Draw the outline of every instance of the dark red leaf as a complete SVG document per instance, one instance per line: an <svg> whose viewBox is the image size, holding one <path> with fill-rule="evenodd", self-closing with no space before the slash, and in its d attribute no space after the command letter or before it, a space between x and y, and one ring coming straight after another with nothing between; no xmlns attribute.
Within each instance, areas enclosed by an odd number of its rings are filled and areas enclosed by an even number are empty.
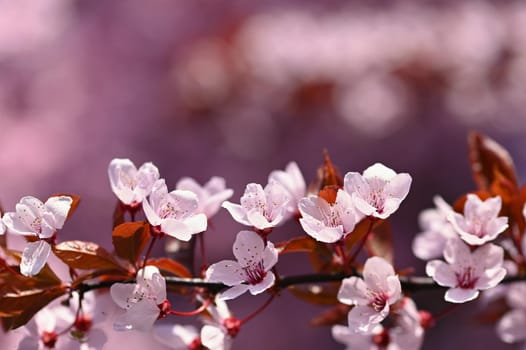
<svg viewBox="0 0 526 350"><path fill-rule="evenodd" d="M125 222L125 217L124 219L125 212L124 208L122 204L118 199L113 213L113 228L114 228L121 224Z"/></svg>
<svg viewBox="0 0 526 350"><path fill-rule="evenodd" d="M389 223L386 219L379 224L369 236L366 242L366 248L368 252L369 256L378 256L383 258L392 264L393 263L394 253L392 237L392 231Z"/></svg>
<svg viewBox="0 0 526 350"><path fill-rule="evenodd" d="M342 323L346 323L348 313L352 307L343 304L339 304L327 310L325 310L317 316L311 320L310 324L316 326L330 326Z"/></svg>
<svg viewBox="0 0 526 350"><path fill-rule="evenodd" d="M308 302L313 304L326 305L334 305L338 304L337 295L340 283L325 283L323 284L300 285L290 286L287 288L292 294L301 299Z"/></svg>
<svg viewBox="0 0 526 350"><path fill-rule="evenodd" d="M106 250L94 243L75 240L76 241L66 241L54 246L53 249L55 255L71 268L78 269L125 269L118 264L118 263Z"/></svg>
<svg viewBox="0 0 526 350"><path fill-rule="evenodd" d="M183 265L171 259L167 258L159 258L157 259L150 259L147 261L147 265L152 265L157 267L161 270L165 271L179 277L189 278L193 276L188 269Z"/></svg>
<svg viewBox="0 0 526 350"><path fill-rule="evenodd" d="M115 249L117 255L122 258L127 260L134 265L135 265L149 238L149 224L145 222L129 222L118 225L114 230L112 234L112 239Z"/></svg>
<svg viewBox="0 0 526 350"><path fill-rule="evenodd" d="M280 254L290 253L295 252L312 252L316 248L317 242L312 238L308 236L302 237L296 237L291 239L287 241L277 243L275 246L278 250Z"/></svg>

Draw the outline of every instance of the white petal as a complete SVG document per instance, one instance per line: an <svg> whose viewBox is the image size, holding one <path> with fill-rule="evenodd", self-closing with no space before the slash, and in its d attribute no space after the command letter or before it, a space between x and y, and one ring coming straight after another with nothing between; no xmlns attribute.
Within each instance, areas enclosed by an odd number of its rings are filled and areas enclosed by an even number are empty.
<svg viewBox="0 0 526 350"><path fill-rule="evenodd" d="M223 260L208 267L206 274L206 280L212 282L218 282L223 283L229 286L237 285L245 281L246 275L243 270L241 266L237 261L227 260Z"/></svg>
<svg viewBox="0 0 526 350"><path fill-rule="evenodd" d="M153 226L157 226L161 224L161 219L157 213L154 210L147 199L142 202L142 207L147 220Z"/></svg>
<svg viewBox="0 0 526 350"><path fill-rule="evenodd" d="M217 350L223 350L225 347L225 342L227 336L222 328L216 326L208 325L204 325L201 331L201 341L203 345L210 349Z"/></svg>
<svg viewBox="0 0 526 350"><path fill-rule="evenodd" d="M233 253L236 258L239 262L241 266L250 266L258 263L262 260L263 256L263 252L265 248L264 243L262 239L259 235L252 231L240 231L237 235L235 241L233 245Z"/></svg>
<svg viewBox="0 0 526 350"><path fill-rule="evenodd" d="M187 226L190 234L195 234L200 233L206 231L207 227L207 223L208 223L206 215L202 214L196 214L184 219L184 222Z"/></svg>
<svg viewBox="0 0 526 350"><path fill-rule="evenodd" d="M191 214L197 210L198 206L198 199L197 195L193 192L184 190L175 190L171 192L170 191L169 195L175 202L177 208L186 213Z"/></svg>
<svg viewBox="0 0 526 350"><path fill-rule="evenodd" d="M526 282L517 282L512 284L511 284L508 290L506 297L508 304L513 308L518 308L526 310Z"/></svg>
<svg viewBox="0 0 526 350"><path fill-rule="evenodd" d="M135 330L144 331L150 331L154 323L158 318L160 311L157 305L152 300L144 300L144 301L133 304L129 309L117 317L112 327L117 331Z"/></svg>
<svg viewBox="0 0 526 350"><path fill-rule="evenodd" d="M54 217L55 229L61 229L67 217L69 211L73 202L72 198L68 196L58 196L54 197L50 197L45 204L46 209L52 213Z"/></svg>
<svg viewBox="0 0 526 350"><path fill-rule="evenodd" d="M452 288L446 292L445 296L445 300L452 303L462 303L473 300L474 299L478 297L479 293L479 291L475 289Z"/></svg>
<svg viewBox="0 0 526 350"><path fill-rule="evenodd" d="M192 236L192 231L193 229L189 227L186 223L182 221L177 219L173 219L169 218L170 219L165 219L161 221L161 231L166 234L173 237L183 241L189 241Z"/></svg>
<svg viewBox="0 0 526 350"><path fill-rule="evenodd" d="M241 284L233 286L232 287L220 293L217 298L220 300L229 300L233 299L246 292L249 288L249 286L245 284Z"/></svg>
<svg viewBox="0 0 526 350"><path fill-rule="evenodd" d="M160 324L162 325L156 325L153 332L154 338L164 345L172 349L179 350L187 350L190 343L195 339L199 337L199 333L195 327L190 325L184 326L176 324L177 325Z"/></svg>
<svg viewBox="0 0 526 350"><path fill-rule="evenodd" d="M388 290L387 278L395 275L394 269L386 260L380 257L371 257L365 263L363 272L364 280L367 285L369 289L385 292Z"/></svg>
<svg viewBox="0 0 526 350"><path fill-rule="evenodd" d="M43 240L39 240L39 241L28 243L24 249L20 266L20 273L26 276L31 277L39 273L44 266L51 251L51 247L50 244Z"/></svg>
<svg viewBox="0 0 526 350"><path fill-rule="evenodd" d="M442 286L453 287L457 286L458 282L455 272L450 265L447 264L442 261L434 260L436 261L429 262L428 265L429 267L426 266L426 270L427 274L431 276L438 284ZM434 274L430 275L431 271L434 267Z"/></svg>
<svg viewBox="0 0 526 350"><path fill-rule="evenodd" d="M136 288L137 288L136 284L128 283L116 283L111 286L110 290L110 294L113 300L120 308L124 309L128 309L131 305L128 299L133 295Z"/></svg>
<svg viewBox="0 0 526 350"><path fill-rule="evenodd" d="M266 275L262 281L254 285L248 285L249 290L252 295L256 295L261 293L268 289L268 288L272 287L275 281L275 276L272 272L268 271Z"/></svg>
<svg viewBox="0 0 526 350"><path fill-rule="evenodd" d="M359 333L369 333L388 315L383 312L382 313L376 312L372 307L358 305L351 309L348 314L348 318L349 328L353 331Z"/></svg>
<svg viewBox="0 0 526 350"><path fill-rule="evenodd" d="M226 209L230 214L235 221L244 225L251 226L251 223L247 220L245 211L241 205L232 203L228 201L225 201L222 205L222 207Z"/></svg>
<svg viewBox="0 0 526 350"><path fill-rule="evenodd" d="M134 164L128 159L113 159L110 163L108 169L108 173L111 187L114 194L118 197L120 201L126 204L131 204L134 198L134 194L130 187L128 183L122 183L123 178L128 179L135 179L136 174L137 170Z"/></svg>
<svg viewBox="0 0 526 350"><path fill-rule="evenodd" d="M386 181L388 181L392 179L397 175L395 171L387 167L381 163L376 163L366 169L363 173L363 177L367 179L377 178Z"/></svg>
<svg viewBox="0 0 526 350"><path fill-rule="evenodd" d="M371 205L357 194L358 193L352 193L352 196L353 202L357 210L367 216L371 215L376 212L377 208L376 208Z"/></svg>
<svg viewBox="0 0 526 350"><path fill-rule="evenodd" d="M393 178L388 182L386 186L386 190L389 195L398 199L401 201L406 197L410 189L412 179L410 175L406 173L400 173Z"/></svg>
<svg viewBox="0 0 526 350"><path fill-rule="evenodd" d="M367 286L364 281L360 278L352 276L354 277L344 278L338 292L337 299L342 303L349 305L366 305L369 303Z"/></svg>
<svg viewBox="0 0 526 350"><path fill-rule="evenodd" d="M277 263L278 259L278 252L273 243L269 241L268 240L267 244L266 248L265 248L262 256L263 264L265 271L268 271Z"/></svg>
<svg viewBox="0 0 526 350"><path fill-rule="evenodd" d="M506 269L502 267L501 268L487 269L483 274L483 275L479 277L475 285L476 289L484 290L495 287L497 285L503 280L506 275Z"/></svg>
<svg viewBox="0 0 526 350"><path fill-rule="evenodd" d="M441 257L445 246L446 240L443 234L435 231L426 231L417 235L413 241L412 248L413 254L420 259L424 260L428 260L436 258Z"/></svg>
<svg viewBox="0 0 526 350"><path fill-rule="evenodd" d="M264 215L256 209L250 209L246 214L247 219L249 223L253 226L258 229L263 230L267 228L274 227L272 226Z"/></svg>
<svg viewBox="0 0 526 350"><path fill-rule="evenodd" d="M36 234L26 223L21 221L18 216L16 212L8 212L3 216L2 220L5 225L10 233L13 234L26 235L30 235L34 236Z"/></svg>

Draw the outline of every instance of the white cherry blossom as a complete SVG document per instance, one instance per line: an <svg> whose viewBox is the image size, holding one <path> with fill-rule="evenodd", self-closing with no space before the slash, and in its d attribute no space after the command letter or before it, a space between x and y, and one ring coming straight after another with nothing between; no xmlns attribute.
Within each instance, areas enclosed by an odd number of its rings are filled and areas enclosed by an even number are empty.
<svg viewBox="0 0 526 350"><path fill-rule="evenodd" d="M266 247L263 240L259 235L252 231L240 231L237 235L236 239L233 245L233 253L238 261L228 260L224 260L211 265L206 272L206 279L211 282L220 282L231 287L220 294L220 298L224 300L233 299L247 291L254 295L261 293L272 286L275 280L275 275L269 270L278 262L278 253L271 241L266 243Z"/></svg>
<svg viewBox="0 0 526 350"><path fill-rule="evenodd" d="M473 194L468 194L464 209L464 215L457 213L451 213L450 220L455 230L465 242L471 245L480 245L493 240L508 227L508 217L498 217L501 207L502 200L500 196L493 197L483 201L477 196Z"/></svg>
<svg viewBox="0 0 526 350"><path fill-rule="evenodd" d="M469 247L461 240L457 238L448 241L445 248L444 255L446 262L439 260L430 261L426 266L426 274L431 277L441 286L450 287L445 294L445 300L454 303L463 303L477 298L479 294L479 290L485 290L496 286L506 276L506 271L503 265L503 258L504 252L503 248L490 243L482 246L471 252Z"/></svg>
<svg viewBox="0 0 526 350"><path fill-rule="evenodd" d="M248 184L243 195L240 200L240 204L235 204L228 201L224 202L222 206L229 211L234 220L244 225L256 227L256 229L263 230L275 227L283 222L286 217L288 208L288 203L290 198L287 190L281 185L274 181L270 181L264 189L260 184L252 183Z"/></svg>
<svg viewBox="0 0 526 350"><path fill-rule="evenodd" d="M189 241L193 235L205 231L207 227L207 219L204 213L198 213L198 200L196 194L190 191L176 190L168 193L164 178L155 182L150 195L149 200L143 202L143 209L149 223L163 233L183 241Z"/></svg>
<svg viewBox="0 0 526 350"><path fill-rule="evenodd" d="M108 173L112 190L122 203L133 207L139 205L151 192L153 184L159 179L159 172L156 166L150 162L144 163L138 170L131 160L127 159L120 159L116 158L111 161L108 168Z"/></svg>
<svg viewBox="0 0 526 350"><path fill-rule="evenodd" d="M62 348L64 341L63 337L60 337L58 333L61 329L67 326L65 323L62 324L60 319L57 319L52 307L48 306L40 310L24 327L25 336L21 340L18 346L18 350L42 350L56 348Z"/></svg>
<svg viewBox="0 0 526 350"><path fill-rule="evenodd" d="M317 196L311 196L301 199L299 203L299 208L302 218L299 220L302 227L307 234L319 241L327 243L333 243L343 238L354 229L355 225L358 220L350 195L342 189L338 190L335 203L331 204L327 202L324 198Z"/></svg>
<svg viewBox="0 0 526 350"><path fill-rule="evenodd" d="M496 326L497 332L501 340L507 343L512 343L521 342L526 340L526 331L525 333L526 325L526 282L517 282L510 285L507 291L506 297L507 303L511 308L499 321Z"/></svg>
<svg viewBox="0 0 526 350"><path fill-rule="evenodd" d="M378 257L371 257L366 261L363 272L363 279L354 276L344 279L338 293L338 300L343 303L349 305L354 305L348 315L348 319L349 327L352 331L362 333L371 333L375 327L387 317L390 311L390 306L396 302L402 297L400 281L393 268L389 263L382 258Z"/></svg>
<svg viewBox="0 0 526 350"><path fill-rule="evenodd" d="M164 278L160 273L157 267L151 266L147 266L137 272L136 283L116 283L111 286L110 293L113 300L124 312L118 315L114 323L114 329L119 331L130 330L134 330L149 331L152 327L154 322L158 319L161 314L163 303L166 299L166 283Z"/></svg>
<svg viewBox="0 0 526 350"><path fill-rule="evenodd" d="M274 181L282 185L288 192L290 199L288 205L289 216L296 214L298 211L299 200L304 197L306 193L306 184L303 176L296 162L289 162L284 170L275 170L270 173L268 181L270 182Z"/></svg>
<svg viewBox="0 0 526 350"><path fill-rule="evenodd" d="M215 305L210 304L207 309L211 317L211 318L204 321L205 323L201 330L201 341L204 346L211 350L228 350L232 347L233 339L239 330L240 324L238 320L233 317L226 302L216 297L215 301Z"/></svg>
<svg viewBox="0 0 526 350"><path fill-rule="evenodd" d="M176 185L176 190L185 190L190 191L196 194L198 198L198 207L197 212L205 214L208 219L209 219L217 213L224 201L230 198L233 193L233 189L227 189L226 187L224 178L214 176L203 186L199 185L195 180L189 177L182 178Z"/></svg>
<svg viewBox="0 0 526 350"><path fill-rule="evenodd" d="M428 260L441 257L446 243L449 238L457 237L458 235L449 221L448 218L453 211L452 207L439 196L435 196L434 201L436 208L431 209L427 209L421 212L419 216L419 225L423 231L416 236L413 242L412 248L414 255L423 260Z"/></svg>
<svg viewBox="0 0 526 350"><path fill-rule="evenodd" d="M344 188L351 196L357 210L367 216L373 216L381 219L385 219L397 210L402 202L408 194L412 180L410 175L406 173L402 173L398 174L391 169L380 163L376 163L365 170L362 175L356 172L350 172L345 175L344 180Z"/></svg>
<svg viewBox="0 0 526 350"><path fill-rule="evenodd" d="M6 212L2 219L9 233L39 238L36 242L27 243L24 249L20 266L20 272L26 276L32 276L38 274L44 266L51 251L51 246L49 242L53 242L56 231L62 228L66 219L72 203L72 198L68 196L57 196L51 197L44 203L32 196L27 196L22 198L16 206L16 212Z"/></svg>

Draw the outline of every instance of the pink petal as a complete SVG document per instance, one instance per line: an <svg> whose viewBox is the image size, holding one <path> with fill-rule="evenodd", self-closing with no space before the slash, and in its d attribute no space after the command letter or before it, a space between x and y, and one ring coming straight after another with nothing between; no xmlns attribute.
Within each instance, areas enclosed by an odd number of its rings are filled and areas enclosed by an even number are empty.
<svg viewBox="0 0 526 350"><path fill-rule="evenodd" d="M134 330L145 331L150 331L154 323L157 319L160 311L157 305L152 300L145 300L134 304L126 311L117 317L113 325L114 330L119 331Z"/></svg>
<svg viewBox="0 0 526 350"><path fill-rule="evenodd" d="M229 286L237 285L245 281L246 275L243 270L241 266L237 261L228 260L224 260L217 263L213 264L207 269L206 274L206 279L211 282L218 282L223 283Z"/></svg>
<svg viewBox="0 0 526 350"><path fill-rule="evenodd" d="M502 341L508 343L512 343L524 341L526 338L526 332L524 331L526 328L526 313L522 310L512 310L504 315L500 320L497 325L497 332Z"/></svg>
<svg viewBox="0 0 526 350"><path fill-rule="evenodd" d="M249 286L245 284L238 284L220 293L217 298L220 300L229 300L233 299L246 292L249 288Z"/></svg>
<svg viewBox="0 0 526 350"><path fill-rule="evenodd" d="M258 229L262 230L267 228L272 227L272 226L262 213L260 212L256 209L250 209L246 214L247 219L250 224Z"/></svg>
<svg viewBox="0 0 526 350"><path fill-rule="evenodd" d="M210 349L224 350L227 336L225 332L222 328L216 326L210 325L204 325L201 331L201 340L203 345Z"/></svg>
<svg viewBox="0 0 526 350"><path fill-rule="evenodd" d="M412 180L411 176L406 173L402 173L397 175L388 182L386 186L386 190L389 195L398 199L401 201L406 197L409 192Z"/></svg>
<svg viewBox="0 0 526 350"><path fill-rule="evenodd" d="M366 169L363 173L363 177L366 179L378 178L384 181L388 181L392 179L397 175L396 172L382 164L383 163L376 163Z"/></svg>
<svg viewBox="0 0 526 350"><path fill-rule="evenodd" d="M269 241L268 241L263 253L262 260L263 260L263 264L265 271L268 271L277 263L278 259L278 252L273 243Z"/></svg>
<svg viewBox="0 0 526 350"><path fill-rule="evenodd" d="M371 308L372 307L358 305L351 309L348 315L348 320L349 328L353 331L359 333L371 333L376 326L385 319L388 313L389 308L386 304L387 310L387 314L383 309L380 313Z"/></svg>
<svg viewBox="0 0 526 350"><path fill-rule="evenodd" d="M155 325L153 333L155 339L164 345L172 349L181 350L187 350L190 343L195 339L199 337L199 333L195 327L190 325L184 326L176 324L174 325L163 324L161 325Z"/></svg>
<svg viewBox="0 0 526 350"><path fill-rule="evenodd" d="M262 239L259 235L252 231L240 231L237 235L235 241L233 245L233 253L236 258L239 262L241 266L250 266L258 263L262 260L263 252L265 248L264 243Z"/></svg>
<svg viewBox="0 0 526 350"><path fill-rule="evenodd" d="M384 259L380 257L371 257L365 263L363 272L364 280L367 285L369 289L385 292L388 290L387 278L391 276L396 276L393 267Z"/></svg>
<svg viewBox="0 0 526 350"><path fill-rule="evenodd" d="M46 201L45 205L46 209L52 213L54 217L54 229L61 229L67 217L67 215L71 207L73 201L71 197L67 196L60 196L56 197L51 197Z"/></svg>
<svg viewBox="0 0 526 350"><path fill-rule="evenodd" d="M247 226L251 226L251 223L247 220L245 211L241 205L232 203L228 201L225 201L222 205L222 207L226 209L230 214L235 221L242 224Z"/></svg>
<svg viewBox="0 0 526 350"><path fill-rule="evenodd" d="M125 283L116 283L111 286L110 290L110 294L113 300L120 308L124 309L128 309L132 304L128 301L129 297L133 295L137 287L137 284Z"/></svg>
<svg viewBox="0 0 526 350"><path fill-rule="evenodd" d="M31 277L39 273L46 263L48 257L51 251L51 247L50 244L43 240L39 240L39 241L28 243L24 249L20 266L20 273L26 276Z"/></svg>
<svg viewBox="0 0 526 350"><path fill-rule="evenodd" d="M445 296L445 300L452 303L462 303L473 300L474 299L478 297L479 293L479 291L475 289L454 288L450 288L446 293Z"/></svg>
<svg viewBox="0 0 526 350"><path fill-rule="evenodd" d="M340 302L349 305L367 305L369 302L367 285L365 283L361 278L356 277L352 277L346 278L342 281L337 297Z"/></svg>
<svg viewBox="0 0 526 350"><path fill-rule="evenodd" d="M248 285L249 290L252 295L256 295L262 293L273 285L275 281L275 276L272 272L268 271L266 275L262 281L254 285Z"/></svg>
<svg viewBox="0 0 526 350"><path fill-rule="evenodd" d="M161 224L161 219L150 205L150 203L146 200L142 202L142 208L147 219L149 223L153 226L157 226Z"/></svg>
<svg viewBox="0 0 526 350"><path fill-rule="evenodd" d="M442 261L434 260L436 261L429 262L426 268L426 273L432 277L437 283L442 286L453 287L457 286L458 284L457 276L451 266L447 264ZM434 269L434 273L435 274L431 275L433 267Z"/></svg>

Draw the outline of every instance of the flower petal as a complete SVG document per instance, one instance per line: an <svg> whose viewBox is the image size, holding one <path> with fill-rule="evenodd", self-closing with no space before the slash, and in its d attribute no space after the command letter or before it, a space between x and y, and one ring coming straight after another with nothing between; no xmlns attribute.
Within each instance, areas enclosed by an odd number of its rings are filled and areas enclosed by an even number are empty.
<svg viewBox="0 0 526 350"><path fill-rule="evenodd" d="M446 293L445 296L445 300L452 303L462 303L473 300L474 299L478 297L479 293L479 291L475 289L454 288L450 288Z"/></svg>
<svg viewBox="0 0 526 350"><path fill-rule="evenodd" d="M133 330L146 331L150 331L154 323L159 316L160 310L154 301L149 300L145 300L131 305L131 307L116 318L113 325L114 330L119 331Z"/></svg>
<svg viewBox="0 0 526 350"><path fill-rule="evenodd" d="M349 305L366 305L369 303L367 286L363 279L354 276L347 278L343 279L342 283L338 292L337 299L342 303Z"/></svg>
<svg viewBox="0 0 526 350"><path fill-rule="evenodd" d="M243 270L242 266L236 261L228 260L223 260L208 267L206 274L206 280L212 282L219 282L231 286L239 284L245 281L246 275Z"/></svg>
<svg viewBox="0 0 526 350"><path fill-rule="evenodd" d="M46 201L45 205L46 209L52 213L54 218L54 225L53 225L55 229L61 229L66 219L70 209L73 202L72 198L68 196L54 196L56 197L51 197Z"/></svg>
<svg viewBox="0 0 526 350"><path fill-rule="evenodd" d="M217 297L220 300L229 300L233 299L246 292L249 288L249 286L245 284L238 284L220 293Z"/></svg>
<svg viewBox="0 0 526 350"><path fill-rule="evenodd" d="M233 253L236 258L242 267L251 266L258 263L262 260L265 247L262 239L259 235L252 231L240 231L237 235L235 241L233 245Z"/></svg>
<svg viewBox="0 0 526 350"><path fill-rule="evenodd" d="M20 266L20 271L22 275L26 276L31 277L39 273L46 263L48 257L51 251L51 247L50 244L43 240L39 240L39 241L28 243L24 249Z"/></svg>
<svg viewBox="0 0 526 350"><path fill-rule="evenodd" d="M248 288L251 294L254 295L260 294L273 285L275 281L275 275L271 272L269 270L261 282L253 285L248 285Z"/></svg>
<svg viewBox="0 0 526 350"><path fill-rule="evenodd" d="M227 336L225 332L222 328L216 326L210 325L205 325L201 330L201 343L209 349L218 350L226 350L225 343L227 343Z"/></svg>
<svg viewBox="0 0 526 350"><path fill-rule="evenodd" d="M247 226L251 226L251 223L247 220L245 211L241 205L232 203L228 201L225 201L222 205L222 207L226 209L230 214L235 221L242 224Z"/></svg>
<svg viewBox="0 0 526 350"><path fill-rule="evenodd" d="M358 305L351 309L348 314L348 318L349 328L353 331L359 333L371 333L373 330L387 315L385 312L376 312L372 307ZM388 308L388 305L385 306Z"/></svg>
<svg viewBox="0 0 526 350"><path fill-rule="evenodd" d="M278 259L278 252L273 243L269 241L268 241L266 246L263 252L262 258L263 262L264 270L268 271L277 263Z"/></svg>
<svg viewBox="0 0 526 350"><path fill-rule="evenodd" d="M526 313L522 310L512 310L504 315L500 320L497 325L497 332L502 341L507 343L511 343L520 342L526 339L526 334L524 331L526 328Z"/></svg>

